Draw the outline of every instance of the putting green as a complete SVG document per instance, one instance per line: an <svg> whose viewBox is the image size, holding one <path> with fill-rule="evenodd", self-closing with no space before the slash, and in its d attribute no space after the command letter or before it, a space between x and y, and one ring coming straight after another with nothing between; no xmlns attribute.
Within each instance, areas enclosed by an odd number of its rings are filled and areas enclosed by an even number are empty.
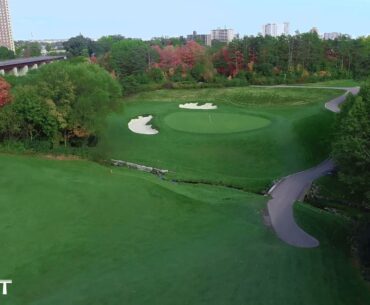
<svg viewBox="0 0 370 305"><path fill-rule="evenodd" d="M261 117L243 114L201 112L200 112L175 112L165 117L164 122L170 127L175 130L194 133L211 134L223 134L241 132L249 131L262 128L268 126L271 122L267 119Z"/></svg>

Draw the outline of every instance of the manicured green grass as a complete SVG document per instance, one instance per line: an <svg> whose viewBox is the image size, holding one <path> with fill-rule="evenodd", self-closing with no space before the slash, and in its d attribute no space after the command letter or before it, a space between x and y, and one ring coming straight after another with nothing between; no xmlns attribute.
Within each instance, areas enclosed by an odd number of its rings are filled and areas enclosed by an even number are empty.
<svg viewBox="0 0 370 305"><path fill-rule="evenodd" d="M255 192L260 192L268 188L272 181L281 177L313 166L327 158L330 151L329 135L334 115L324 109L324 103L343 92L335 90L292 89L282 88L230 88L226 89L180 90L165 90L143 93L125 100L124 113L110 116L106 130L100 138L98 153L107 159L112 158L124 160L170 170L170 177L191 181L199 181L236 186ZM210 124L209 115L214 116L237 115L258 118L259 122L271 122L268 126L250 131L235 133L225 133L235 128L239 129L241 120L221 119L219 128ZM161 132L155 136L144 136L132 133L126 126L132 118L145 114L154 114L153 126ZM188 102L213 103L218 105L218 110L204 111L179 110L179 104ZM192 132L181 132L177 130L184 130ZM260 121L261 117L268 121ZM209 134L211 128L213 133Z"/></svg>
<svg viewBox="0 0 370 305"><path fill-rule="evenodd" d="M268 198L254 194L216 186L172 183L171 178L239 186L252 191L260 191L278 177L312 166L328 156L330 147L328 139L334 115L323 108L324 102L338 95L340 90L233 88L220 89L159 91L137 95L126 100L123 113L112 115L95 151L102 156L136 162L172 170L167 180L130 170L104 167L87 161L59 161L28 157L0 155L0 239L1 243L0 278L13 279L7 298L0 295L0 304L61 305L122 305L201 305L282 305L364 305L370 303L370 293L351 260L348 242L349 224L346 219L300 204L295 208L296 217L305 230L321 241L318 249L296 249L278 240L273 232L263 224L262 217ZM146 114L154 114L153 126L161 132L156 136L145 136L132 133L127 127L130 118ZM210 102L218 104L219 109L205 112L178 109L178 105L184 102ZM246 126L257 129L245 131ZM230 129L227 133L220 125Z"/></svg>
<svg viewBox="0 0 370 305"><path fill-rule="evenodd" d="M175 130L194 133L209 134L221 134L250 131L268 126L271 122L267 119L255 116L226 113L212 113L212 111L196 111L186 112L175 112L165 117L164 121L167 125Z"/></svg>
<svg viewBox="0 0 370 305"><path fill-rule="evenodd" d="M0 155L0 212L1 239L0 278L13 279L7 298L0 296L1 304L8 305L63 305L67 304L80 305L178 305L188 304L239 305L362 305L370 303L370 296L358 272L351 263L346 244L348 225L345 220L303 205L297 207L296 214L306 229L320 239L321 248L311 250L294 248L284 244L262 223L261 212L266 206L266 197L223 188L199 185L182 185L163 181L153 176L133 171L107 168L84 161L57 161L34 158Z"/></svg>
<svg viewBox="0 0 370 305"><path fill-rule="evenodd" d="M360 86L360 83L357 81L350 79L346 79L348 80L334 80L322 82L315 83L309 84L303 84L306 86L313 86L332 87L353 87Z"/></svg>

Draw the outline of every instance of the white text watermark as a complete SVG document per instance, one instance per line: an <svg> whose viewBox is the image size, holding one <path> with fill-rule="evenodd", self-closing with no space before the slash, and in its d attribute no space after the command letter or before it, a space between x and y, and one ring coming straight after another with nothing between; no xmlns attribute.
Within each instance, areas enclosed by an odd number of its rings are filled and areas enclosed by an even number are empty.
<svg viewBox="0 0 370 305"><path fill-rule="evenodd" d="M7 295L8 293L8 285L11 285L12 284L12 280L0 280L0 290L1 288L1 284L2 286L2 295Z"/></svg>

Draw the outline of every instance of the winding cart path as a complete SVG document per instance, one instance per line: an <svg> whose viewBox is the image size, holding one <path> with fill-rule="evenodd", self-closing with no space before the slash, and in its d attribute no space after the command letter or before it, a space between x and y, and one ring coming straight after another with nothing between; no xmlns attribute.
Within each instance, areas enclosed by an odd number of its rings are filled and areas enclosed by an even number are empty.
<svg viewBox="0 0 370 305"><path fill-rule="evenodd" d="M313 248L319 246L319 241L307 233L299 227L294 218L293 207L295 202L303 198L305 193L313 181L327 174L335 169L335 165L333 160L327 160L315 167L299 173L294 174L284 178L274 185L269 193L272 198L268 203L268 211L271 224L278 237L285 242L290 245L303 248ZM345 101L348 94L358 95L360 87L348 88L341 88L337 87L333 88L319 87L301 87L302 88L314 88L340 90L346 90L345 94L328 102L325 106L327 110L337 113L340 112L339 106ZM299 88L299 86L277 86L280 87L295 87Z"/></svg>

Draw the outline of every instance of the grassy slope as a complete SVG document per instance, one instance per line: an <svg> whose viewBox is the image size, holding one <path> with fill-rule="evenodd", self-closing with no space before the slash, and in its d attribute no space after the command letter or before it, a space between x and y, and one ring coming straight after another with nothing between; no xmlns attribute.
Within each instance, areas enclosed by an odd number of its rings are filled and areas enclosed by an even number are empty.
<svg viewBox="0 0 370 305"><path fill-rule="evenodd" d="M109 304L146 305L220 304L281 305L348 305L367 304L370 299L358 274L352 266L345 251L346 224L343 220L305 206L299 206L296 212L303 225L320 239L322 246L314 250L303 250L290 247L279 241L261 222L260 213L266 202L266 198L237 191L214 187L178 185L162 181L149 175L118 169L113 170L83 161L66 162L0 155L0 183L2 190L0 194L0 237L2 248L0 263L0 276L13 279L9 297L1 299L2 304L93 305Z"/></svg>
<svg viewBox="0 0 370 305"><path fill-rule="evenodd" d="M341 91L302 89L229 88L229 89L180 90L164 90L141 94L127 100L125 113L110 118L108 127L99 148L107 158L112 157L171 170L176 178L240 186L252 191L260 191L267 187L274 179L309 167L325 159L329 152L329 145L327 145L327 136L333 115L324 110L323 103L338 95ZM216 102L220 108L213 113L235 113L261 116L273 121L269 127L249 132L229 134L206 135L181 132L171 129L165 122L166 115L179 111L178 104L185 102ZM143 114L155 114L154 126L160 130L160 135L153 137L139 136L129 131L127 125L130 119ZM190 123L184 120L184 124Z"/></svg>

